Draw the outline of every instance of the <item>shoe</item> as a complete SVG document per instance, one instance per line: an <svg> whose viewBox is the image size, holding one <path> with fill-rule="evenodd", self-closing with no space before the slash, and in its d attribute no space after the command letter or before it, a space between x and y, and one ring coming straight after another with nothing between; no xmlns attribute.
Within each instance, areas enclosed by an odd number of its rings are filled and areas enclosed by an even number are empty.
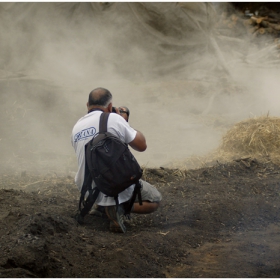
<svg viewBox="0 0 280 280"><path fill-rule="evenodd" d="M105 214L105 208L104 206L100 206L95 204L90 211L89 214L95 216L103 217Z"/></svg>
<svg viewBox="0 0 280 280"><path fill-rule="evenodd" d="M107 206L105 207L105 211L109 219L111 220L110 225L110 231L117 232L125 233L126 232L126 228L124 224L124 212L125 212L122 205L119 205L118 207L118 211L116 211L116 206Z"/></svg>
<svg viewBox="0 0 280 280"><path fill-rule="evenodd" d="M75 214L75 219L78 223L82 225L84 222L84 218L81 216L80 211L76 211L78 212Z"/></svg>

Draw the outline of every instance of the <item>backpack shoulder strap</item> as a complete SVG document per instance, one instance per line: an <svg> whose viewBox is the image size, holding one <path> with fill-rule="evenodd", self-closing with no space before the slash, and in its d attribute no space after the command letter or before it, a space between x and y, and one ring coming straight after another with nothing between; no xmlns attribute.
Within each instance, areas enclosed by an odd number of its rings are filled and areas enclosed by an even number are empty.
<svg viewBox="0 0 280 280"><path fill-rule="evenodd" d="M76 216L76 220L81 224L83 223L83 219L85 215L89 212L96 200L99 194L99 190L97 188L93 189L92 188L92 178L87 162L87 160L85 160L85 168L84 181L82 186L80 199L79 204L79 211ZM85 202L85 200L84 200L86 192L88 192L88 196ZM85 144L85 154L86 152L88 143L86 146Z"/></svg>
<svg viewBox="0 0 280 280"><path fill-rule="evenodd" d="M99 125L99 133L106 132L107 132L107 126L109 115L111 113L103 112L101 115Z"/></svg>
<svg viewBox="0 0 280 280"><path fill-rule="evenodd" d="M126 209L126 213L124 214L129 215L131 211L137 195L138 195L138 201L141 206L142 204L142 197L141 192L142 184L140 180L138 180L135 184L134 190L131 198L129 202L128 208Z"/></svg>

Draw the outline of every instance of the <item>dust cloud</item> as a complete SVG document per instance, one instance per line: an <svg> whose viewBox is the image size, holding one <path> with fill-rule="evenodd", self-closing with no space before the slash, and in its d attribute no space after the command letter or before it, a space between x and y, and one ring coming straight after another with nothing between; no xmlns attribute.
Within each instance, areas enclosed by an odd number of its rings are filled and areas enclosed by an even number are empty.
<svg viewBox="0 0 280 280"><path fill-rule="evenodd" d="M147 139L148 147L145 153L135 153L139 163L147 167L167 166L196 155L203 155L220 146L222 136L231 125L245 118L267 114L280 116L278 86L279 69L267 64L267 57L271 52L271 48L251 44L245 31L240 33L238 38L224 34L220 37L215 24L221 20L221 10L230 8L227 4L193 3L103 3L0 3L0 20L2 28L0 32L0 45L1 61L0 72L1 94L1 133L0 148L2 172L74 172L76 168L76 159L70 143L71 130L76 121L86 113L86 105L88 94L94 87L107 87L112 93L115 106L125 105L131 110L130 125L143 132Z"/></svg>

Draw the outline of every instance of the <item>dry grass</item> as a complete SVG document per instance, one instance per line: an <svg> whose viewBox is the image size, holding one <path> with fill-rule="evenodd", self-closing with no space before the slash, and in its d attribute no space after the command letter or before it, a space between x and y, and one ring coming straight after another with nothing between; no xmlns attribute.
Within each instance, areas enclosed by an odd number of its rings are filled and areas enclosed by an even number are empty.
<svg viewBox="0 0 280 280"><path fill-rule="evenodd" d="M276 164L280 164L280 118L265 116L260 116L242 121L236 124L223 136L222 143L218 149L202 157L193 156L183 161L174 162L169 166L172 168L189 169L210 166L218 162L223 163L242 158L253 157L251 158L256 158L262 161L271 161Z"/></svg>
<svg viewBox="0 0 280 280"><path fill-rule="evenodd" d="M227 152L242 154L253 154L263 156L267 156L272 153L279 152L280 144L280 118L264 116L257 118L249 119L238 123L233 126L226 134L223 138L223 142L220 148L222 151Z"/></svg>

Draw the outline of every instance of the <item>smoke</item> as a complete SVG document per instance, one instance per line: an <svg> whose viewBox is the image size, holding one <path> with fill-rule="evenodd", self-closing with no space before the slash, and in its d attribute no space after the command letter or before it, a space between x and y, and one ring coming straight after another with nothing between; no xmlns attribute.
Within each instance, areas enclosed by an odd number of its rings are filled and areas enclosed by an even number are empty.
<svg viewBox="0 0 280 280"><path fill-rule="evenodd" d="M130 125L143 132L147 139L148 149L143 153L134 153L141 164L150 167L167 165L194 155L203 155L218 147L222 136L229 127L236 122L252 116L263 114L279 115L278 68L266 66L271 49L251 44L245 31L240 32L239 37L226 34L217 36L216 24L221 20L220 6L215 9L209 4L201 3L181 3L181 7L174 3L89 3L0 3L0 20L2 28L0 32L0 45L1 61L0 72L1 94L1 133L0 148L2 172L21 172L27 170L31 172L67 172L76 170L76 159L70 143L71 130L77 120L85 114L88 94L92 89L101 86L112 91L114 106L126 105L131 110Z"/></svg>

